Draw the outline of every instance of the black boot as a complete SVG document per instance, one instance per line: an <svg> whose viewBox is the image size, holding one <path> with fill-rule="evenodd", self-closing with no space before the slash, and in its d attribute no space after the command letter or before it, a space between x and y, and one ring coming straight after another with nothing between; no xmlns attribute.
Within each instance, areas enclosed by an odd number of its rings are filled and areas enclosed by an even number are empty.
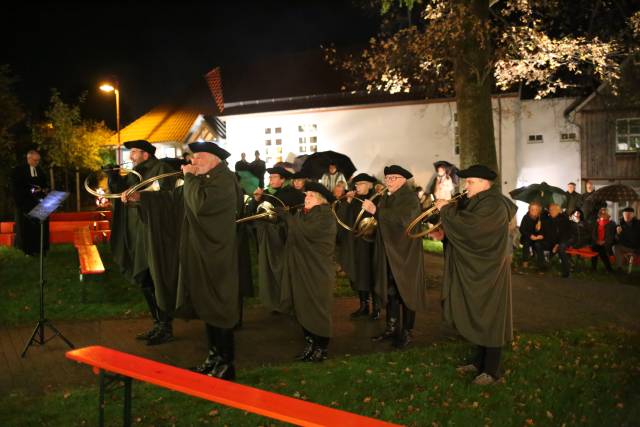
<svg viewBox="0 0 640 427"><path fill-rule="evenodd" d="M172 333L172 322L161 322L155 334L152 335L147 341L147 345L151 346L158 345L173 341L175 339Z"/></svg>
<svg viewBox="0 0 640 427"><path fill-rule="evenodd" d="M359 296L360 302L359 308L357 310L350 314L351 319L366 316L369 314L368 292L359 292Z"/></svg>
<svg viewBox="0 0 640 427"><path fill-rule="evenodd" d="M376 321L380 319L380 313L381 311L378 303L374 297L371 313L369 319L373 321Z"/></svg>
<svg viewBox="0 0 640 427"><path fill-rule="evenodd" d="M396 348L401 349L405 348L411 343L412 339L412 337L411 330L406 329L402 329L404 330L401 330L399 335L395 337L392 345Z"/></svg>
<svg viewBox="0 0 640 427"><path fill-rule="evenodd" d="M310 335L306 335L305 338L305 344L302 351L295 358L295 360L299 361L303 361L307 359L312 353L314 349L314 343L313 339Z"/></svg>
<svg viewBox="0 0 640 427"><path fill-rule="evenodd" d="M235 354L233 329L225 329L217 328L216 338L219 343L218 347L219 351L218 358L218 362L213 370L207 375L209 376L231 381L231 380L235 380L235 371L234 358Z"/></svg>
<svg viewBox="0 0 640 427"><path fill-rule="evenodd" d="M142 287L141 289L146 302L148 306L149 311L154 322L152 328L144 332L137 334L135 338L138 340L147 340L157 333L157 331L160 326L160 321L158 315L158 311L155 296L154 289L151 287Z"/></svg>
<svg viewBox="0 0 640 427"><path fill-rule="evenodd" d="M315 347L309 355L305 360L305 361L317 363L322 362L328 358L328 352L326 348L324 348L317 346L319 347Z"/></svg>
<svg viewBox="0 0 640 427"><path fill-rule="evenodd" d="M210 347L209 350L208 355L204 362L200 365L196 367L190 368L191 371L202 374L208 374L214 370L221 359L218 355L216 347Z"/></svg>
<svg viewBox="0 0 640 427"><path fill-rule="evenodd" d="M389 318L385 331L380 335L373 337L372 336L372 340L376 342L387 340L394 338L397 332L397 318Z"/></svg>

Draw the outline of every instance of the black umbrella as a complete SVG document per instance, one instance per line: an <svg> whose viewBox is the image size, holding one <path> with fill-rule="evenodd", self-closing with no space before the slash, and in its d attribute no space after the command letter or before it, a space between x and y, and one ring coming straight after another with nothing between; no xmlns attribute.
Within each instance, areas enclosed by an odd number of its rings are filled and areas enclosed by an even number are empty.
<svg viewBox="0 0 640 427"><path fill-rule="evenodd" d="M526 202L526 203L539 202L545 207L552 203L555 203L561 206L566 204L566 195L565 191L557 187L551 186L545 182L537 184L533 184L512 190L509 194L515 200Z"/></svg>
<svg viewBox="0 0 640 427"><path fill-rule="evenodd" d="M589 194L586 198L596 201L608 201L620 203L627 202L633 202L640 199L639 195L629 186L621 184L613 184L611 185L605 186Z"/></svg>
<svg viewBox="0 0 640 427"><path fill-rule="evenodd" d="M324 151L314 153L308 156L302 165L301 172L307 175L311 179L320 179L324 173L327 173L330 164L335 164L338 171L342 173L347 180L352 176L356 169L355 166L349 157L344 154L332 151Z"/></svg>

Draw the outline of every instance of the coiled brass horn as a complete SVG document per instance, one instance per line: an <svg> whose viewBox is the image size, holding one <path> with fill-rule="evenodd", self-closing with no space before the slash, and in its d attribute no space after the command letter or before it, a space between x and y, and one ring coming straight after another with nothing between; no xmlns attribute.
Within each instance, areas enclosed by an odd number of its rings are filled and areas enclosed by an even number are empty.
<svg viewBox="0 0 640 427"><path fill-rule="evenodd" d="M258 205L256 214L252 215L236 220L237 224L256 220L263 219L269 222L275 223L278 219L278 215L273 204L267 201L264 201ZM262 196L266 196L274 199L280 203L285 209L290 209L282 200L275 196L267 193L263 193Z"/></svg>
<svg viewBox="0 0 640 427"><path fill-rule="evenodd" d="M408 237L413 239L422 238L425 236L441 227L442 223L439 220L435 225L427 226L427 228L421 231L415 232L416 227L420 227L425 224L429 224L429 220L439 215L440 210L434 205L417 216L406 228L405 233ZM454 196L449 201L449 203L457 203L468 195L466 190Z"/></svg>
<svg viewBox="0 0 640 427"><path fill-rule="evenodd" d="M128 196L137 191L156 191L159 189L159 185L154 185L158 180L170 177L175 177L184 175L182 171L174 171L176 172L171 172L160 174L142 181L126 190L122 193Z"/></svg>
<svg viewBox="0 0 640 427"><path fill-rule="evenodd" d="M353 228L342 221L337 214L336 209L337 203L345 198L349 196L346 194L337 199L333 202L331 204L331 210L338 224L345 229L350 232L354 232ZM357 201L363 202L363 199L357 197L353 197L354 200L359 200Z"/></svg>
<svg viewBox="0 0 640 427"><path fill-rule="evenodd" d="M353 227L355 237L359 237L368 242L372 242L378 225L376 218L372 216L370 217L363 218L363 216L366 211L363 209L361 209L355 221ZM371 196L368 200L372 201L381 196L388 190L386 186L379 191Z"/></svg>
<svg viewBox="0 0 640 427"><path fill-rule="evenodd" d="M122 167L123 165L132 163L128 162L122 164L104 168L99 171L90 173L84 180L84 187L86 191L96 197L112 199L119 199L124 192L120 193L110 193L108 186L108 172L117 170L120 175L124 176L128 174L133 174L140 182L143 179L140 173L132 169Z"/></svg>

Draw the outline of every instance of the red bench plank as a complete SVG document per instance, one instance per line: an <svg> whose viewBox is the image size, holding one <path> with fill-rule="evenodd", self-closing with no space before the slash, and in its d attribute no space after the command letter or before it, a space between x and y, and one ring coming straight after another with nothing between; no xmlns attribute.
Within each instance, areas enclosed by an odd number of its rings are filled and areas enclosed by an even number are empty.
<svg viewBox="0 0 640 427"><path fill-rule="evenodd" d="M89 221L106 220L110 220L112 216L112 212L109 210L105 211L90 211L68 212L58 212L54 213L49 217L50 221Z"/></svg>
<svg viewBox="0 0 640 427"><path fill-rule="evenodd" d="M397 425L301 400L247 386L202 375L186 370L100 346L92 346L66 352L66 358L92 366L96 369L107 371L221 404L301 426L397 426Z"/></svg>
<svg viewBox="0 0 640 427"><path fill-rule="evenodd" d="M4 234L5 233L14 233L14 230L15 222L0 222L0 233Z"/></svg>
<svg viewBox="0 0 640 427"><path fill-rule="evenodd" d="M14 246L15 233L1 233L0 236L0 246Z"/></svg>
<svg viewBox="0 0 640 427"><path fill-rule="evenodd" d="M100 274L105 272L104 266L103 264L96 246L94 245L83 245L76 247L79 255L80 271L82 275L89 274Z"/></svg>
<svg viewBox="0 0 640 427"><path fill-rule="evenodd" d="M590 247L585 247L581 248L567 248L566 253L570 255L574 255L579 256L585 258L592 258L598 255L598 253L593 251Z"/></svg>
<svg viewBox="0 0 640 427"><path fill-rule="evenodd" d="M92 234L88 227L83 227L74 231L74 245L77 249L80 246L86 246L93 245Z"/></svg>

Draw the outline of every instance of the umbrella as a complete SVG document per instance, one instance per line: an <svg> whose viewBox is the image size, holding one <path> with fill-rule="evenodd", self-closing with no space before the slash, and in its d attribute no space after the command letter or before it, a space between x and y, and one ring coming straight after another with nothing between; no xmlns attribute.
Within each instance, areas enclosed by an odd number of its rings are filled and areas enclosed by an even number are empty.
<svg viewBox="0 0 640 427"><path fill-rule="evenodd" d="M627 202L632 202L640 199L640 196L629 186L621 184L614 184L605 186L595 191L588 195L588 198L597 201L608 201L620 203Z"/></svg>
<svg viewBox="0 0 640 427"><path fill-rule="evenodd" d="M258 178L254 176L251 172L245 170L241 170L236 172L240 178L239 183L242 188L247 195L252 195L257 188L259 184Z"/></svg>
<svg viewBox="0 0 640 427"><path fill-rule="evenodd" d="M356 169L355 166L349 157L344 154L332 151L324 151L314 153L308 156L302 165L301 172L306 174L311 179L320 179L324 173L328 171L329 164L335 164L338 171L342 172L347 180L352 176Z"/></svg>
<svg viewBox="0 0 640 427"><path fill-rule="evenodd" d="M545 182L538 184L533 184L512 190L509 194L513 199L529 203L536 201L541 203L545 207L552 203L562 205L566 204L566 195L565 191L557 187L551 186Z"/></svg>

